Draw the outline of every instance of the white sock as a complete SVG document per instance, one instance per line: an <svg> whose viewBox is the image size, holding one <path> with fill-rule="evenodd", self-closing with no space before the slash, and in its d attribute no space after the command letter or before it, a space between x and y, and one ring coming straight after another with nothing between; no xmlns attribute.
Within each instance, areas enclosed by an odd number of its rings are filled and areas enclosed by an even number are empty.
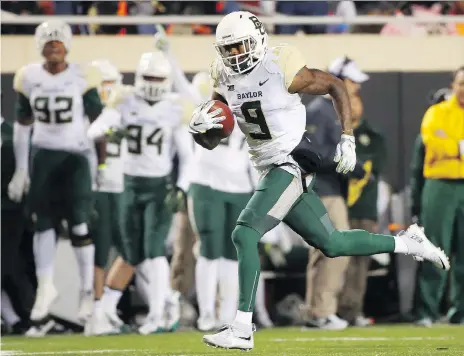
<svg viewBox="0 0 464 356"><path fill-rule="evenodd" d="M150 305L150 300L152 299L152 295L150 287L150 280L152 273L153 269L153 265L150 259L145 259L141 264L137 265L136 272L136 280L135 282L137 291L145 304L148 306Z"/></svg>
<svg viewBox="0 0 464 356"><path fill-rule="evenodd" d="M208 315L212 315L215 316L215 308L218 279L219 265L219 259L210 260L200 255L197 260L195 272L195 278L197 298L199 307L200 317Z"/></svg>
<svg viewBox="0 0 464 356"><path fill-rule="evenodd" d="M34 257L36 268L36 274L39 280L43 279L48 281L52 281L53 279L54 262L56 247L56 234L54 229L50 229L42 232L35 232L33 239L33 247Z"/></svg>
<svg viewBox="0 0 464 356"><path fill-rule="evenodd" d="M409 252L408 246L407 245L401 237L397 236L394 237L395 242L395 246L394 253L400 253L405 254Z"/></svg>
<svg viewBox="0 0 464 356"><path fill-rule="evenodd" d="M99 300L94 300L94 313L97 315L101 314L102 310L102 306L101 306L102 304L101 299Z"/></svg>
<svg viewBox="0 0 464 356"><path fill-rule="evenodd" d="M267 312L265 304L265 283L264 279L262 275L260 275L257 288L255 299L255 310L258 311L265 311Z"/></svg>
<svg viewBox="0 0 464 356"><path fill-rule="evenodd" d="M11 300L7 293L3 290L1 290L1 315L4 320L8 326L12 326L21 320L15 311L11 302Z"/></svg>
<svg viewBox="0 0 464 356"><path fill-rule="evenodd" d="M234 321L242 324L251 325L252 323L252 318L253 312L245 312L238 310L237 311L236 316Z"/></svg>
<svg viewBox="0 0 464 356"><path fill-rule="evenodd" d="M72 246L76 257L80 277L81 285L81 290L86 291L93 291L94 275L94 264L95 246L93 244L85 246L80 247Z"/></svg>
<svg viewBox="0 0 464 356"><path fill-rule="evenodd" d="M166 291L168 287L169 283L169 266L166 256L160 256L152 259L153 276L150 283L150 289L153 297L150 302L150 316L156 320L161 320L164 314L165 305L166 301Z"/></svg>
<svg viewBox="0 0 464 356"><path fill-rule="evenodd" d="M104 288L104 293L101 300L101 307L102 309L110 312L115 313L117 312L117 306L122 295L122 291L110 288L106 286Z"/></svg>
<svg viewBox="0 0 464 356"><path fill-rule="evenodd" d="M219 317L221 324L229 324L233 321L238 305L238 261L221 258L219 262L219 292L220 296Z"/></svg>

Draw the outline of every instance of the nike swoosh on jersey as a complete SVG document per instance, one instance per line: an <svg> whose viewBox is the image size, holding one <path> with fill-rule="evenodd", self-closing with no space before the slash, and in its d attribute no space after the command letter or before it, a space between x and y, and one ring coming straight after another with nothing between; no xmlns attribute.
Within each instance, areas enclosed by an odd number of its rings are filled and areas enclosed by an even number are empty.
<svg viewBox="0 0 464 356"><path fill-rule="evenodd" d="M259 86L261 86L265 84L269 79L269 78L264 81L262 82L259 82Z"/></svg>

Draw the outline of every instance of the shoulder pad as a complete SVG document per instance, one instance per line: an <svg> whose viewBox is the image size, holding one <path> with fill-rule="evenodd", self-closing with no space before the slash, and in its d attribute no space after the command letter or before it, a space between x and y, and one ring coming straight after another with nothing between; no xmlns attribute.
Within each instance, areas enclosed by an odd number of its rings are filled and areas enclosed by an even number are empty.
<svg viewBox="0 0 464 356"><path fill-rule="evenodd" d="M306 61L299 50L294 46L286 44L282 44L275 47L270 48L268 57L265 58L265 62L264 64L267 70L273 73L279 72L282 73L285 79L285 84L288 89L298 71L306 65Z"/></svg>
<svg viewBox="0 0 464 356"><path fill-rule="evenodd" d="M194 103L177 93L169 93L167 98L165 99L170 101L172 105L171 109L173 114L180 118L180 124L187 124L190 122L191 116L195 107Z"/></svg>
<svg viewBox="0 0 464 356"><path fill-rule="evenodd" d="M222 61L218 58L216 58L211 64L209 72L211 80L211 84L215 89L219 87L219 85L224 83L224 74L223 65Z"/></svg>
<svg viewBox="0 0 464 356"><path fill-rule="evenodd" d="M27 92L28 92L26 83L30 78L30 77L34 75L34 71L35 71L40 68L41 64L39 63L31 63L33 64L28 64L22 67L18 70L16 71L13 82L13 87L16 92L19 92L27 96Z"/></svg>
<svg viewBox="0 0 464 356"><path fill-rule="evenodd" d="M124 103L128 98L134 95L134 89L132 86L126 85L122 85L117 87L112 90L108 99L106 107L111 108L116 108L120 105Z"/></svg>
<svg viewBox="0 0 464 356"><path fill-rule="evenodd" d="M84 90L84 92L88 91L89 89L96 88L100 87L102 80L102 76L100 71L95 66L88 64L86 65L77 65L77 69L78 71L85 80L86 82L86 86Z"/></svg>

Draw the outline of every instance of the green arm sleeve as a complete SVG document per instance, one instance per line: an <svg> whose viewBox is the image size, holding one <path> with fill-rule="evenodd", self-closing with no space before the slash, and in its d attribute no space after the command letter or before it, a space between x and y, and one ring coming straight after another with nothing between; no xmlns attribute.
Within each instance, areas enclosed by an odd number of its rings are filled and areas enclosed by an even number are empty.
<svg viewBox="0 0 464 356"><path fill-rule="evenodd" d="M422 140L422 136L418 135L415 142L414 146L412 159L411 164L411 176L410 181L411 189L412 215L420 215L421 199L422 191L424 183L423 169L424 163L425 151L425 147Z"/></svg>
<svg viewBox="0 0 464 356"><path fill-rule="evenodd" d="M91 123L99 116L103 109L103 105L100 98L99 94L96 88L91 88L83 94L83 98L84 110Z"/></svg>
<svg viewBox="0 0 464 356"><path fill-rule="evenodd" d="M99 94L96 88L91 88L86 92L84 93L83 98L84 110L90 121L91 122L95 121L101 113L103 109L103 105L100 98ZM98 164L104 164L106 159L106 140L101 140L95 143L96 149L97 150Z"/></svg>
<svg viewBox="0 0 464 356"><path fill-rule="evenodd" d="M19 121L27 119L31 119L33 115L31 106L29 100L23 93L17 91L15 107L16 120L20 120Z"/></svg>

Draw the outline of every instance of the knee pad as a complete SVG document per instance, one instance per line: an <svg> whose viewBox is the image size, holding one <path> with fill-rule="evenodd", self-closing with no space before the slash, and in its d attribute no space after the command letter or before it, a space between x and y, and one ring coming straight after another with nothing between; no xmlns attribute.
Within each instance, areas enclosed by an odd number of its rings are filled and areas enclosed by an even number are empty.
<svg viewBox="0 0 464 356"><path fill-rule="evenodd" d="M93 243L93 240L91 235L89 233L85 235L82 235L70 234L71 245L74 247L83 247L94 244Z"/></svg>
<svg viewBox="0 0 464 356"><path fill-rule="evenodd" d="M232 233L232 240L238 252L242 249L253 248L257 248L257 245L262 235L259 235L256 230L250 227L238 223Z"/></svg>
<svg viewBox="0 0 464 356"><path fill-rule="evenodd" d="M72 234L75 235L82 235L80 236L87 235L89 232L87 223L83 223L76 225L72 226L71 231Z"/></svg>
<svg viewBox="0 0 464 356"><path fill-rule="evenodd" d="M281 221L273 216L269 215L262 216L257 214L251 209L245 208L241 213L236 223L248 227L258 232L262 236L267 232L271 230L277 226Z"/></svg>

